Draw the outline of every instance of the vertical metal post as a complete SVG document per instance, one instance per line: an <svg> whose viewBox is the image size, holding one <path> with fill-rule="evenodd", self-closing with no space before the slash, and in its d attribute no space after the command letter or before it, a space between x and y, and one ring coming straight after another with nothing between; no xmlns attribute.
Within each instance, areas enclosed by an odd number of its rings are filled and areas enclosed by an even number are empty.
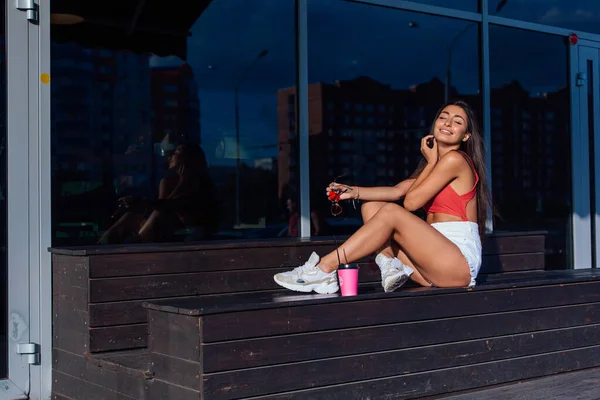
<svg viewBox="0 0 600 400"><path fill-rule="evenodd" d="M309 153L309 123L308 100L308 49L307 45L308 37L308 18L307 16L308 0L298 0L296 13L297 23L297 72L298 76L297 87L297 101L299 157L299 190L300 196L299 203L300 205L299 212L300 217L299 226L300 237L307 238L311 237L310 204L310 176Z"/></svg>

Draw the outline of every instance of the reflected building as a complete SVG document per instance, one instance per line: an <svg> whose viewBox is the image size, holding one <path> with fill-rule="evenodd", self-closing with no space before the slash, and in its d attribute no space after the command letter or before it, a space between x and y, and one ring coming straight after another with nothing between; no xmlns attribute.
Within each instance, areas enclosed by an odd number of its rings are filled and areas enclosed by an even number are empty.
<svg viewBox="0 0 600 400"><path fill-rule="evenodd" d="M189 64L184 63L179 66L155 67L151 68L151 91L153 116L152 121L153 143L160 143L168 133L171 140L177 142L186 141L201 144L200 119L200 104L198 86L192 69Z"/></svg>
<svg viewBox="0 0 600 400"><path fill-rule="evenodd" d="M141 194L149 191L149 173L151 166L151 149L146 145L150 140L150 71L148 57L104 49L89 49L73 44L52 44L52 91L53 105L51 110L53 195L60 204L61 213L55 219L59 232L70 221L88 220L94 231L110 213L118 196L125 194ZM91 217L87 211L89 204L94 204L95 216Z"/></svg>
<svg viewBox="0 0 600 400"><path fill-rule="evenodd" d="M367 77L362 77L349 81L337 81L333 84L316 83L309 86L309 131L311 192L319 193L336 176L346 173L341 182L366 186L388 186L396 184L410 175L421 159L419 148L421 138L429 133L430 125L443 101L444 84L436 78L405 90L398 90ZM563 152L570 147L570 138L568 134L569 118L563 111L568 105L568 92L565 88L555 92L532 96L515 82L492 90L491 125L492 129L491 142L494 201L501 206L503 216L511 219L527 210L535 210L539 215L550 212L561 216L570 201L568 188L570 168ZM278 91L279 176L278 181L280 198L286 196L286 189L298 187L298 159L295 87ZM480 110L480 95L460 95L453 90L453 98L461 98ZM557 197L556 193L564 193L564 197Z"/></svg>
<svg viewBox="0 0 600 400"><path fill-rule="evenodd" d="M429 132L431 122L444 98L444 84L437 78L405 90L394 89L369 77L360 77L353 80L337 81L333 84L317 83L308 86L310 166L311 190L323 189L334 177L345 174L341 182L366 186L384 186L394 185L409 176L416 167L421 158L419 150L421 138ZM279 196L285 196L286 187L299 187L295 179L298 175L297 123L295 101L295 88L288 88L278 92Z"/></svg>
<svg viewBox="0 0 600 400"><path fill-rule="evenodd" d="M492 172L494 201L502 206L503 217L511 219L528 216L535 218L531 213L534 209L536 214L548 214L563 215L570 202L570 160L563 155L570 148L569 117L564 111L569 105L568 89L564 88L552 93L542 93L532 96L516 81L502 87L492 89L491 117L492 139L491 149L492 155Z"/></svg>

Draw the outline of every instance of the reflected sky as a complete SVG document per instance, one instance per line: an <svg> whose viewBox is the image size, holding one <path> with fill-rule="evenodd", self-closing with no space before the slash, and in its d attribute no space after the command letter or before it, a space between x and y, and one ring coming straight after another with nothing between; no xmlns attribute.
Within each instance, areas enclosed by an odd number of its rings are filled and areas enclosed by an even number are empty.
<svg viewBox="0 0 600 400"><path fill-rule="evenodd" d="M239 82L240 130L242 145L252 149L252 159L275 156L277 143L277 90L295 86L296 73L295 12L293 0L214 0L193 25L188 42L188 62L193 69L200 96L202 138L211 164L234 164L233 160L216 159L213 150L223 137L235 135L234 104L234 89ZM329 83L366 76L397 89L407 90L416 85L437 78L443 83L449 67L452 74L452 85L461 94L478 94L479 57L478 25L471 22L338 0L308 0L308 70L310 83L324 82ZM516 80L533 96L559 89L555 78L557 69L565 71L563 38L507 28L491 27L490 32L490 61L495 65L491 79L492 87L500 87ZM591 1L535 0L506 0L499 15L540 22L562 24L562 20L574 23L596 21L600 12L600 2ZM175 57L153 57L149 59L151 67L180 65L183 61ZM462 0L452 4L457 8L474 11L476 0ZM430 0L421 3L442 6L448 1ZM491 12L500 4L500 0L491 0ZM255 60L263 50L269 51L267 55ZM452 55L452 64L448 66L448 54Z"/></svg>
<svg viewBox="0 0 600 400"><path fill-rule="evenodd" d="M505 4L497 15L504 17L517 19L546 25L550 25L579 31L595 33L600 33L600 2L596 0L490 0L489 5L489 12L494 13L498 6L505 2Z"/></svg>

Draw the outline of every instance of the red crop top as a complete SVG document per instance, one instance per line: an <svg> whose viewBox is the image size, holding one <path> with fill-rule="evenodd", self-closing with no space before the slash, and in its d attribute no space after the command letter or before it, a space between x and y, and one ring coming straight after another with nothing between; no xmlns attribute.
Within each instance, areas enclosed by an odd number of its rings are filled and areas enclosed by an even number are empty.
<svg viewBox="0 0 600 400"><path fill-rule="evenodd" d="M466 213L466 207L468 203L476 194L476 189L479 179L478 175L469 156L463 152L459 151L467 160L475 175L475 183L472 189L468 192L461 195L457 194L455 190L449 184L428 202L423 207L423 208L427 214L438 212L456 216L460 218L464 221L468 221Z"/></svg>

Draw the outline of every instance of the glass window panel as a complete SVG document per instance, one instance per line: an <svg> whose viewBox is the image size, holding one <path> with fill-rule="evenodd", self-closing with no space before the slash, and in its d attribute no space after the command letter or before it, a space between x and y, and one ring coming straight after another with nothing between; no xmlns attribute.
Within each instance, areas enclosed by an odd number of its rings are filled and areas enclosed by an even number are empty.
<svg viewBox="0 0 600 400"><path fill-rule="evenodd" d="M343 213L335 218L330 212L330 203L324 195L325 188L336 176L341 175L340 182L353 185L372 186L383 185L392 186L411 174L420 160L420 139L428 133L436 111L444 103L446 82L450 81L450 98L463 98L480 110L479 86L480 82L478 41L479 31L476 23L338 0L308 0L308 17L310 152L310 175L311 210L319 228L315 235L352 234L362 223L359 204L354 208L351 201L343 202ZM371 112L378 122L365 123L366 117L370 117L359 104L378 104ZM348 116L331 121L326 115L332 112ZM395 156L389 157L377 147L380 142ZM329 101L337 105L331 111L326 106ZM335 121L346 120L342 126Z"/></svg>
<svg viewBox="0 0 600 400"><path fill-rule="evenodd" d="M600 33L600 2L593 0L553 0L531 1L509 0L490 0L489 5L489 14L547 25L559 27L573 30L594 33Z"/></svg>
<svg viewBox="0 0 600 400"><path fill-rule="evenodd" d="M6 87L5 28L5 15L6 1L0 1L0 103L0 213L0 323L0 379L7 377L8 357L7 348L8 292L7 277L7 210L6 197L7 169L6 146L7 131L6 130L6 115L7 107L6 103L7 91Z"/></svg>
<svg viewBox="0 0 600 400"><path fill-rule="evenodd" d="M491 133L493 196L500 213L494 224L497 231L520 231L545 230L549 232L547 266L563 268L570 259L567 255L572 191L571 183L570 120L567 45L562 37L504 27L490 26ZM517 57L516 54L527 54L527 57Z"/></svg>
<svg viewBox="0 0 600 400"><path fill-rule="evenodd" d="M294 1L258 1L219 0L211 2L193 2L184 12L169 2L147 2L138 19L134 19L135 8L106 9L99 1L80 8L77 1L61 2L62 14L71 11L84 13L84 23L72 25L52 25L52 76L61 85L52 87L52 124L53 246L104 243L164 242L271 237L288 234L288 221L295 218L287 203L289 197L297 201L297 165L278 173L281 154L295 153L295 90L284 91L294 87L296 78Z"/></svg>

